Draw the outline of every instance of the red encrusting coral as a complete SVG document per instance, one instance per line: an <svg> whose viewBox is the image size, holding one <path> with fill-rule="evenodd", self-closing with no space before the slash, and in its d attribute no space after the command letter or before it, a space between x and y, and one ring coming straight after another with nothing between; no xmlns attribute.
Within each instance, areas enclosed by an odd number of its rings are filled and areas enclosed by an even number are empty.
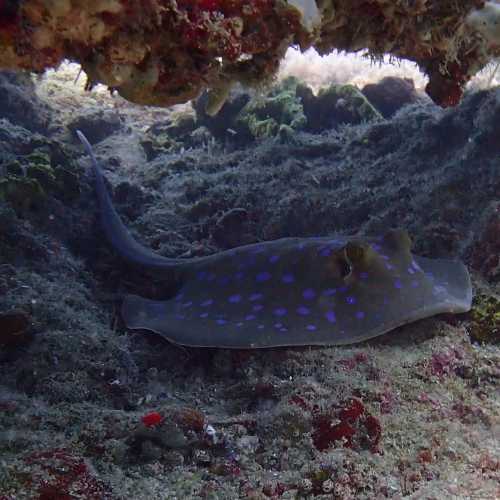
<svg viewBox="0 0 500 500"><path fill-rule="evenodd" d="M376 453L382 434L382 428L378 419L367 412L361 400L353 398L339 408L323 413L315 415L313 419L313 429L312 437L315 447L320 451L324 451L339 443L348 448L358 448L365 447Z"/></svg>
<svg viewBox="0 0 500 500"><path fill-rule="evenodd" d="M154 427L158 425L163 421L163 417L160 413L156 412L152 412L147 414L142 417L141 418L142 423L147 427Z"/></svg>
<svg viewBox="0 0 500 500"><path fill-rule="evenodd" d="M38 500L73 500L77 498L84 498L88 500L111 500L115 498L110 489L106 484L95 477L90 471L83 458L75 456L69 449L58 448L32 454L25 458L25 462L32 467L31 475L26 480L30 490L36 490Z"/></svg>

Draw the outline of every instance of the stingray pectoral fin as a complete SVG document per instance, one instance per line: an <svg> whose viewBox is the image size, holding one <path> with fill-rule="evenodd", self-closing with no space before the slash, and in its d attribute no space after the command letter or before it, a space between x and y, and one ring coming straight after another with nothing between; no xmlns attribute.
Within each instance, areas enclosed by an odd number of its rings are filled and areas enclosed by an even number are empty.
<svg viewBox="0 0 500 500"><path fill-rule="evenodd" d="M423 257L414 256L414 265L419 266L422 270L433 282L434 296L435 300L427 305L429 315L447 312L459 313L469 311L472 303L472 289L470 277L467 269L463 263L459 261L444 259L430 259Z"/></svg>
<svg viewBox="0 0 500 500"><path fill-rule="evenodd" d="M174 313L176 304L174 300L157 301L144 298L134 295L126 295L122 303L121 314L128 329L135 329L148 330L156 333L173 343L191 345L196 345L196 333L195 331L189 329Z"/></svg>

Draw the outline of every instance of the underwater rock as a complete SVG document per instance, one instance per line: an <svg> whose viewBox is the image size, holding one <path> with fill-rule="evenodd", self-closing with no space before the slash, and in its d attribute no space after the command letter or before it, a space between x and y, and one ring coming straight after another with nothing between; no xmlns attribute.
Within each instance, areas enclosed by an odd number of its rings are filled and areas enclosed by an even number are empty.
<svg viewBox="0 0 500 500"><path fill-rule="evenodd" d="M316 97L312 98L308 92L301 89L301 93L305 96L304 105L304 111L307 117L307 129L314 132L318 132L327 129L334 128L341 124L357 124L372 121L383 117L368 100L358 88L352 85L341 85L333 84L328 87L321 89Z"/></svg>
<svg viewBox="0 0 500 500"><path fill-rule="evenodd" d="M500 343L500 298L490 294L482 293L474 297L472 308L469 314L470 318L470 323L469 330L472 339L478 342Z"/></svg>
<svg viewBox="0 0 500 500"><path fill-rule="evenodd" d="M189 444L182 429L176 423L171 421L168 416L159 421L155 420L153 424L152 417L156 412L143 416L141 422L126 441L132 456L146 462L157 460L163 457L166 452L185 448Z"/></svg>
<svg viewBox="0 0 500 500"><path fill-rule="evenodd" d="M196 115L197 126L205 126L217 140L222 140L226 138L234 139L234 133L235 121L238 114L251 99L250 93L243 91L240 87L235 87L229 93L223 105L219 111L214 117L208 114L206 110L209 100L209 94L205 91L197 100L193 101L193 105Z"/></svg>
<svg viewBox="0 0 500 500"><path fill-rule="evenodd" d="M471 249L471 263L473 267L481 272L489 281L496 282L500 281L500 203L494 203L488 210L483 229L476 242Z"/></svg>
<svg viewBox="0 0 500 500"><path fill-rule="evenodd" d="M313 46L322 55L335 51L357 52L364 49L371 58L379 60L384 54L415 61L430 79L426 91L441 106L456 105L471 77L499 55L498 7L496 2L483 0L390 2L386 0L359 1L327 0L319 2L260 0L255 2L214 0L194 2L168 0L144 3L137 0L98 2L24 0L0 2L0 67L40 72L57 66L66 58L80 63L89 77L88 88L102 82L130 101L145 105L168 106L196 98L206 87L218 95L212 108L217 108L230 86L236 82L256 86L270 80L276 73L288 46L298 46L303 51Z"/></svg>
<svg viewBox="0 0 500 500"><path fill-rule="evenodd" d="M48 107L41 102L35 92L35 86L29 73L16 73L8 71L0 71L0 104L1 116L16 124L20 124L32 131L43 131L47 129L50 121Z"/></svg>
<svg viewBox="0 0 500 500"><path fill-rule="evenodd" d="M112 110L90 109L88 110L84 110L67 125L68 129L73 133L77 130L82 130L88 138L89 142L92 144L98 143L122 128L122 120L117 112Z"/></svg>
<svg viewBox="0 0 500 500"><path fill-rule="evenodd" d="M209 98L206 92L194 104L198 125L206 126L211 133L219 140L224 139L240 144L251 142L256 139L274 138L280 134L280 129L285 125L291 132L305 129L307 122L301 101L297 94L296 89L300 82L294 77L289 77L273 87L266 94L252 96L248 93L238 89L233 89L217 115L212 116L207 113L206 108Z"/></svg>
<svg viewBox="0 0 500 500"><path fill-rule="evenodd" d="M417 93L414 82L411 78L402 78L389 76L383 78L377 83L366 84L361 91L372 105L381 113L384 118L389 118L400 109L406 105L418 102L424 98Z"/></svg>
<svg viewBox="0 0 500 500"><path fill-rule="evenodd" d="M0 313L0 347L14 347L26 343L31 337L31 327L32 323L29 315L22 311L12 311L10 312Z"/></svg>
<svg viewBox="0 0 500 500"><path fill-rule="evenodd" d="M65 201L72 201L80 195L80 185L78 171L72 167L72 162L67 161L68 167L57 164L53 168L54 158L61 157L60 153L55 157L44 149L36 149L26 156L18 156L17 160L6 162L2 166L6 174L0 181L0 199L10 203L19 214L41 206L48 196L54 196Z"/></svg>
<svg viewBox="0 0 500 500"><path fill-rule="evenodd" d="M8 175L0 179L0 201L6 201L12 206L17 213L21 213L29 211L41 206L46 198L46 194L40 184L36 179L14 175Z"/></svg>
<svg viewBox="0 0 500 500"><path fill-rule="evenodd" d="M140 141L142 147L146 156L148 162L153 160L159 156L171 152L172 150L179 149L182 147L180 143L171 138L166 134L160 132L155 134L147 133L146 137Z"/></svg>
<svg viewBox="0 0 500 500"><path fill-rule="evenodd" d="M282 125L286 125L295 131L306 129L307 121L301 101L297 96L296 89L298 82L296 78L291 77L286 79L274 88L265 96L257 96L247 103L241 110L236 118L234 126L236 131L244 137L256 139L262 139L274 137L278 135Z"/></svg>

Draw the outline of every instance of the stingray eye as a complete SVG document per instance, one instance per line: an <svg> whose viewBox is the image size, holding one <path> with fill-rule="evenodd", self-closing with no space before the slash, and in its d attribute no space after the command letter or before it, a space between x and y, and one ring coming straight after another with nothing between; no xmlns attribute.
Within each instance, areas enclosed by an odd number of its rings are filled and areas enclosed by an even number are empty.
<svg viewBox="0 0 500 500"><path fill-rule="evenodd" d="M367 247L363 244L353 242L349 242L344 248L342 256L342 259L344 263L344 270L342 276L344 278L351 274L352 270L356 268L359 269L365 267L366 262L368 258L369 252Z"/></svg>
<svg viewBox="0 0 500 500"><path fill-rule="evenodd" d="M343 279L350 275L352 269L350 264L348 260L346 258L342 257L338 259L338 266L340 277Z"/></svg>
<svg viewBox="0 0 500 500"><path fill-rule="evenodd" d="M360 244L349 242L346 246L344 250L345 256L348 263L355 266L363 262L365 258L366 250L364 246Z"/></svg>

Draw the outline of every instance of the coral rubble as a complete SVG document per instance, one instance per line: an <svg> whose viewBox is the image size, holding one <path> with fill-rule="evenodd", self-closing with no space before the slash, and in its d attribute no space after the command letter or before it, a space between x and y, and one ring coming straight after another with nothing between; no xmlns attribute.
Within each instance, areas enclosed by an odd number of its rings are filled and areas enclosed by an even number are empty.
<svg viewBox="0 0 500 500"><path fill-rule="evenodd" d="M352 52L366 49L375 60L386 54L415 61L430 78L426 91L438 103L445 106L456 104L461 97L464 85L475 73L500 54L499 5L497 1L471 0L418 0L413 2L378 0L319 0L312 2L293 0L257 0L253 2L238 0L148 0L102 0L91 2L76 0L24 0L0 2L0 68L19 69L41 72L67 59L79 62L87 74L89 87L102 82L130 101L142 104L165 106L188 101L198 96L203 89L210 89L209 110L215 114L226 98L234 81L255 86L272 78L287 48L296 44L303 50L313 46L323 55L337 49Z"/></svg>

